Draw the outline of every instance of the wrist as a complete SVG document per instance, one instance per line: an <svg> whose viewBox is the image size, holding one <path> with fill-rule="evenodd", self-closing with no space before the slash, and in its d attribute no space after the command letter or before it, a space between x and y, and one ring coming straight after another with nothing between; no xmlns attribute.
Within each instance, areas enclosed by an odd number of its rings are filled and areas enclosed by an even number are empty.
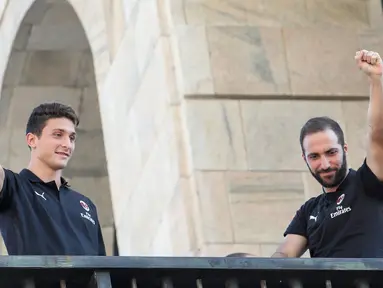
<svg viewBox="0 0 383 288"><path fill-rule="evenodd" d="M382 84L382 79L383 81L382 75L371 75L369 78L370 85L375 86L381 86Z"/></svg>

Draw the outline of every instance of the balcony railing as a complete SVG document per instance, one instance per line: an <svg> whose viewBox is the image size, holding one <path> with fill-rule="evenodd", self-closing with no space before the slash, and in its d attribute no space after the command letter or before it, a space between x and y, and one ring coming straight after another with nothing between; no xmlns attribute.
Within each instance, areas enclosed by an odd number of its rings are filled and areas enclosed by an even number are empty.
<svg viewBox="0 0 383 288"><path fill-rule="evenodd" d="M61 257L51 256L46 257L32 256L6 256L0 258L0 287L48 287L71 287L110 288L130 287L145 288L149 287L186 288L192 287L209 288L228 287L232 288L253 287L260 287L260 280L266 280L267 287L292 287L296 288L307 287L337 287L341 288L350 287L383 287L383 260L377 259L317 259L303 258L299 259L263 258L248 258L158 257Z"/></svg>

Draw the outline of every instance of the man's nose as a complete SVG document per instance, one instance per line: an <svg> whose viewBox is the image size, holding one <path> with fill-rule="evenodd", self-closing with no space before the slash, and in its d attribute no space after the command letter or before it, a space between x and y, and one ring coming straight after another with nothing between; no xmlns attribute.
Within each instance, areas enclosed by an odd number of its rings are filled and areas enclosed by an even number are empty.
<svg viewBox="0 0 383 288"><path fill-rule="evenodd" d="M322 157L321 160L321 166L322 170L325 170L329 168L330 166L330 164L327 158L326 157Z"/></svg>
<svg viewBox="0 0 383 288"><path fill-rule="evenodd" d="M72 143L70 137L64 137L62 142L62 146L66 148L70 148L72 145Z"/></svg>

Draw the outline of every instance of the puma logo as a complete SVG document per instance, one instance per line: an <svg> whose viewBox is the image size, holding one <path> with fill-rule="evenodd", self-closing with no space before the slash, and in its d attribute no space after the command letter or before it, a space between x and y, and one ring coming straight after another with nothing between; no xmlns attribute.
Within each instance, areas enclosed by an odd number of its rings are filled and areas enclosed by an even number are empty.
<svg viewBox="0 0 383 288"><path fill-rule="evenodd" d="M43 191L40 195L38 192L34 191L36 195L37 195L44 199L45 200L47 200L44 196L45 191L44 193Z"/></svg>
<svg viewBox="0 0 383 288"><path fill-rule="evenodd" d="M315 220L316 223L317 220L317 216L315 217L311 215L310 216L310 220L313 220L311 219Z"/></svg>

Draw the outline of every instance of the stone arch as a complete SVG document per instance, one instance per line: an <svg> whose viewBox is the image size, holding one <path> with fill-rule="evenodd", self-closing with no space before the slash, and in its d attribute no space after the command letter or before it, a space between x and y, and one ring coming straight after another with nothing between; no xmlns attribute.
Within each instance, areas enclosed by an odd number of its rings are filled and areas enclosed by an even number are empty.
<svg viewBox="0 0 383 288"><path fill-rule="evenodd" d="M29 153L24 140L26 120L32 108L41 102L56 100L70 105L80 114L79 139L74 156L64 173L74 188L92 199L97 205L108 253L111 255L113 231L113 218L108 171L105 153L100 108L98 102L105 72L109 66L109 57L107 47L107 39L101 1L91 0L80 1L72 0L29 0L16 3L18 1L8 1L0 9L1 22L0 27L0 38L3 44L0 53L0 77L2 88L0 103L0 147L7 152L0 155L0 163L17 172L28 163Z"/></svg>

